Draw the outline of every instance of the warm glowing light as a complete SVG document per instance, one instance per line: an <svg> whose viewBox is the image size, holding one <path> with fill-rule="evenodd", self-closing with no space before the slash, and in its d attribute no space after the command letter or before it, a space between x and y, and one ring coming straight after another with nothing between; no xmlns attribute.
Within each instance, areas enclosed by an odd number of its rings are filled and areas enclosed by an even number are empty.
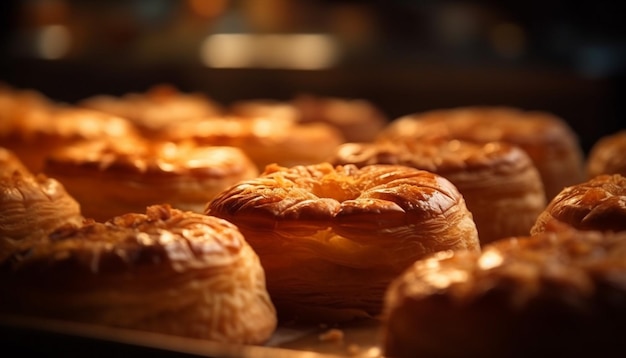
<svg viewBox="0 0 626 358"><path fill-rule="evenodd" d="M481 256L478 261L478 265L481 269L486 270L496 267L502 264L504 260L501 254L494 250L489 251L485 251Z"/></svg>
<svg viewBox="0 0 626 358"><path fill-rule="evenodd" d="M205 66L220 68L239 68L246 67L269 68L304 69L319 69L331 67L336 63L339 53L337 44L331 36L320 34L266 34L262 35L248 34L215 34L206 38L201 47L200 55Z"/></svg>
<svg viewBox="0 0 626 358"><path fill-rule="evenodd" d="M195 13L201 16L208 18L212 18L217 16L224 12L228 4L228 0L188 0L188 5L191 10Z"/></svg>
<svg viewBox="0 0 626 358"><path fill-rule="evenodd" d="M70 33L66 27L61 25L51 25L42 28L39 34L37 45L38 54L45 59L59 59L65 56L69 51L71 43L71 37Z"/></svg>

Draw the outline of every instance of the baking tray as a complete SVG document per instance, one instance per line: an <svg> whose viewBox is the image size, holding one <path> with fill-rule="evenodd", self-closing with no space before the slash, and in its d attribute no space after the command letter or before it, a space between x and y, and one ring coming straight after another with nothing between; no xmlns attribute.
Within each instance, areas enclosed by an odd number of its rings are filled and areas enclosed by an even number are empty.
<svg viewBox="0 0 626 358"><path fill-rule="evenodd" d="M3 343L3 350L27 356L35 355L96 358L107 357L201 357L229 358L233 357L254 358L311 358L344 357L372 358L381 357L379 345L380 323L374 319L362 319L333 326L298 324L281 324L267 343L261 346L249 345L225 344L211 341L95 325L49 319L3 314L0 317L0 339Z"/></svg>

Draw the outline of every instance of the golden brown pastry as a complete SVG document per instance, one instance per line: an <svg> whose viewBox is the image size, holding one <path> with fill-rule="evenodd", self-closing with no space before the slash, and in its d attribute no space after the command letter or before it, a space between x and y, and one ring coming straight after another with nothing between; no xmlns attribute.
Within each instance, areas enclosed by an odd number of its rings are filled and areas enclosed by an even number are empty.
<svg viewBox="0 0 626 358"><path fill-rule="evenodd" d="M468 252L440 252L416 263L393 281L386 294L382 328L384 357L486 357L620 357L626 349L623 333L626 327L626 233L605 233L561 228L533 237L510 238L484 246L482 253Z"/></svg>
<svg viewBox="0 0 626 358"><path fill-rule="evenodd" d="M480 249L475 225L460 193L448 180L432 173L403 166L385 165L372 165L360 169L353 165L337 166L322 164L287 168L271 164L260 177L244 181L224 191L207 205L206 214L223 218L237 225L259 256L266 272L268 289L281 317L289 318L310 319L328 321L345 319L360 315L375 315L380 312L384 290L390 281L417 259L439 250L465 250L476 251Z"/></svg>
<svg viewBox="0 0 626 358"><path fill-rule="evenodd" d="M120 96L106 95L99 95L87 98L76 104L82 107L97 110L130 120L140 131L143 135L149 138L158 138L163 137L163 128L170 123L175 121L215 116L221 114L223 110L217 102L200 92L194 92L186 93L169 84L159 84L151 87L143 93L130 92Z"/></svg>
<svg viewBox="0 0 626 358"><path fill-rule="evenodd" d="M285 166L316 164L322 162L334 151L337 146L345 141L340 132L329 124L319 123L303 124L288 118L250 117L213 117L199 120L180 121L172 124L165 129L168 134L167 139L173 141L192 140L202 145L232 146L240 148L248 155L262 172L267 164L276 163Z"/></svg>
<svg viewBox="0 0 626 358"><path fill-rule="evenodd" d="M27 171L18 170L6 175L0 175L0 262L13 250L23 242L30 240L37 240L57 228L67 223L81 223L83 219L79 203L67 193L63 185L53 178L49 178L41 174L34 176Z"/></svg>
<svg viewBox="0 0 626 358"><path fill-rule="evenodd" d="M616 231L626 231L626 177L616 174L597 176L585 182L565 188L551 201L537 219L531 230L532 235L545 231L549 222L554 221L571 226L579 230Z"/></svg>
<svg viewBox="0 0 626 358"><path fill-rule="evenodd" d="M93 140L105 138L123 139L130 136L138 136L137 132L131 123L124 119L92 110L76 108L60 105L37 111L37 115L31 115L14 118L6 131L0 134L0 145L13 151L30 171L34 173L42 173L45 160L49 153L63 146L85 140Z"/></svg>
<svg viewBox="0 0 626 358"><path fill-rule="evenodd" d="M532 226L546 205L544 191L540 175L529 157L522 149L503 142L493 142L482 144L456 140L433 140L431 141L408 141L392 143L347 143L339 147L334 156L328 160L333 165L355 164L360 167L373 164L398 164L429 171L442 176L451 181L462 194L476 224L482 245L501 238L512 236L528 235Z"/></svg>
<svg viewBox="0 0 626 358"><path fill-rule="evenodd" d="M0 264L0 310L17 314L46 317L226 342L259 344L268 339L276 327L275 310L265 288L264 273L257 256L234 225L214 217L173 209L166 205L148 207L144 214L132 213L117 217L106 223L87 221L81 226L64 226Z"/></svg>
<svg viewBox="0 0 626 358"><path fill-rule="evenodd" d="M561 191L564 187L584 181L584 169L583 154L576 135L564 120L550 113L539 111L525 111L520 109L505 107L481 107L477 106L435 110L405 116L392 121L380 134L379 139L395 141L400 138L409 138L421 140L429 138L440 138L457 139L484 143L494 141L508 142L524 149L533 161L542 178L548 201Z"/></svg>
<svg viewBox="0 0 626 358"><path fill-rule="evenodd" d="M623 130L600 138L592 147L587 158L587 175L589 179L602 174L619 174L626 177L626 130Z"/></svg>
<svg viewBox="0 0 626 358"><path fill-rule="evenodd" d="M11 176L16 171L27 174L30 174L30 172L24 165L18 157L11 151L5 148L0 147L0 177Z"/></svg>
<svg viewBox="0 0 626 358"><path fill-rule="evenodd" d="M222 190L242 180L253 178L258 175L258 169L240 149L234 147L200 146L190 143L177 143L151 141L130 137L123 140L115 141L106 140L83 142L66 146L50 154L45 167L45 173L59 180L76 199L81 203L83 214L98 221L104 221L116 216L131 212L142 212L148 205L167 203L178 209L199 212L203 212L206 203Z"/></svg>
<svg viewBox="0 0 626 358"><path fill-rule="evenodd" d="M365 99L350 99L335 97L316 96L309 94L301 94L288 101L270 100L243 100L233 103L230 108L230 112L235 116L252 117L264 117L294 120L304 123L324 123L329 124L341 131L343 137L350 142L367 142L372 141L387 123L387 118L381 110Z"/></svg>

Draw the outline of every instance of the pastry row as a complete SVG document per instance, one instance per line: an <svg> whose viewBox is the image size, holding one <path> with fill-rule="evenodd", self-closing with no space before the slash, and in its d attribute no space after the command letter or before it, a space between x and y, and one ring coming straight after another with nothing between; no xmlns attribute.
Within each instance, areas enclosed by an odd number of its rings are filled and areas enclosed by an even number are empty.
<svg viewBox="0 0 626 358"><path fill-rule="evenodd" d="M438 355L444 348L420 326L427 319L441 320L443 329L431 333L445 337L447 325L458 327L459 339L481 356L481 345L515 347L488 334L473 341L471 327L494 314L471 304L456 314L457 290L474 292L470 301L492 300L491 293L531 298L498 308L526 316L526 307L556 297L581 301L581 307L601 305L602 313L623 317L624 299L605 307L603 300L626 294L620 280L604 292L605 276L595 274L598 264L612 277L624 276L626 258L619 244L626 216L623 175L586 174L595 153L584 160L575 135L563 121L549 113L503 108L474 107L436 111L402 117L376 129L368 140L348 142L340 127L329 122L312 126L285 114L293 103L240 102L238 115L177 118L147 121L155 125L148 131L136 120L146 107L158 114L158 103L177 102L187 97L168 88L159 88L142 96L107 99L120 105L127 101L136 112L114 114L53 103L31 92L4 90L1 103L8 103L2 141L2 228L0 267L4 305L21 312L226 341L260 344L269 338L279 319L305 318L335 322L361 316L382 317L388 356ZM586 297L571 294L578 287L566 280L573 269L585 273ZM41 147L40 170L24 159ZM511 320L494 322L514 339ZM582 311L571 309L564 318L576 321ZM42 304L39 298L47 294L53 304ZM430 312L430 318L420 316L420 309ZM579 262L595 261L594 269Z"/></svg>

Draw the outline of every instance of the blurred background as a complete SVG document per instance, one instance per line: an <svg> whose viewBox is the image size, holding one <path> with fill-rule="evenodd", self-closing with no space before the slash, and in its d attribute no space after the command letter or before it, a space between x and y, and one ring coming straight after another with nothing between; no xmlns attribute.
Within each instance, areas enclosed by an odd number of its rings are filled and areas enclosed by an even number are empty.
<svg viewBox="0 0 626 358"><path fill-rule="evenodd" d="M0 81L15 87L35 89L58 101L72 102L97 94L120 95L129 92L141 92L156 84L169 83L184 91L201 91L224 104L243 99L289 99L300 93L368 99L392 118L429 109L470 105L507 105L553 112L568 121L580 137L585 151L601 136L625 128L626 28L618 1L601 0L589 1L446 1L424 0L353 1L305 0L3 0L0 6L1 42Z"/></svg>

